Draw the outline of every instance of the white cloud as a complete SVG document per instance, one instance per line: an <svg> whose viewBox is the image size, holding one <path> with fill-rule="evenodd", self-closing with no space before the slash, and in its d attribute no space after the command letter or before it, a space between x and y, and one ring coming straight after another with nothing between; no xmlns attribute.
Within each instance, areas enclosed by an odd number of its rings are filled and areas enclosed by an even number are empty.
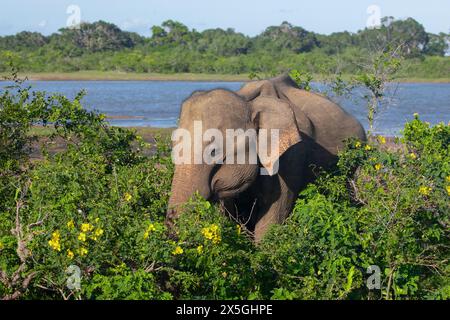
<svg viewBox="0 0 450 320"><path fill-rule="evenodd" d="M141 31L145 29L149 29L150 27L150 23L140 18L134 18L126 20L120 24L120 28L127 31Z"/></svg>

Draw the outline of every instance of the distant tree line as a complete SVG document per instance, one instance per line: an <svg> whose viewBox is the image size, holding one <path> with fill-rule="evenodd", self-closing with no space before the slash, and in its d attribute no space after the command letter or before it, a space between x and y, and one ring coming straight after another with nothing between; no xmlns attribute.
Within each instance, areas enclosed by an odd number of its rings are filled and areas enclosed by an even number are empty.
<svg viewBox="0 0 450 320"><path fill-rule="evenodd" d="M330 73L334 72L355 73L358 67L358 59L374 50L393 45L401 47L401 54L411 62L406 64L403 72L420 76L448 76L449 58L444 56L449 52L449 34L445 33L436 34L428 33L420 23L411 18L404 20L395 20L391 17L386 17L379 29L365 29L355 33L341 32L324 35L309 31L284 21L280 26L271 26L255 37L250 37L231 29L211 29L200 32L189 28L180 22L169 20L151 28L151 36L145 37L136 33L123 31L115 25L102 21L91 23L83 23L77 28L63 28L48 37L36 32L21 32L15 35L0 37L0 71L6 71L9 61L13 61L20 71L43 72L72 71L87 70L174 73L182 72L203 73L222 73L233 74L257 72L274 74L298 66L311 73Z"/></svg>

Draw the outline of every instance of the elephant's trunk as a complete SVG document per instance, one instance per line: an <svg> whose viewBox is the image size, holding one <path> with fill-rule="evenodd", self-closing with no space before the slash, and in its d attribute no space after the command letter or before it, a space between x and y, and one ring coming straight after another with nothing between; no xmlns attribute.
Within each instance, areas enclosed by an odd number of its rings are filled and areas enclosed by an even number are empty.
<svg viewBox="0 0 450 320"><path fill-rule="evenodd" d="M180 206L189 201L192 196L197 192L205 199L209 199L211 195L210 184L210 180L211 168L209 166L201 165L176 165L172 184L171 195L169 201L166 222L170 227L172 224L174 219L178 217L180 213Z"/></svg>

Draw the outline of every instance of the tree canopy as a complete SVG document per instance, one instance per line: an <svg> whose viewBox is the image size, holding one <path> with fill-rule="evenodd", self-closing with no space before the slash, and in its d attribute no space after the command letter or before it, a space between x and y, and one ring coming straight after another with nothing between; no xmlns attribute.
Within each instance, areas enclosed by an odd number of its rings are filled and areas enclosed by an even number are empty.
<svg viewBox="0 0 450 320"><path fill-rule="evenodd" d="M324 35L313 32L285 21L278 26L269 26L261 34L251 37L229 28L225 30L219 28L200 31L189 28L181 22L169 20L150 28L148 36L142 36L136 33L124 31L114 24L103 21L81 24L75 28L62 28L56 33L46 36L36 32L21 32L15 35L0 37L0 71L5 71L8 60L13 60L21 71L42 71L115 70L141 72L239 73L248 72L279 72L300 64L310 72L327 72L336 69L336 57L351 62L374 50L394 45L399 47L403 56L413 59L422 59L427 56L445 56L449 51L449 33L429 34L422 25L414 19L397 20L387 16L379 29L365 29L354 33L345 31Z"/></svg>

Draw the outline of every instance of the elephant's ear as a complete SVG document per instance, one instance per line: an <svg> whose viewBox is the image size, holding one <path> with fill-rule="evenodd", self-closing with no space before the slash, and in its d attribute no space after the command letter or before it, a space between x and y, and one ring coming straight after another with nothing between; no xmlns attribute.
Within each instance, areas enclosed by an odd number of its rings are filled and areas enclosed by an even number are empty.
<svg viewBox="0 0 450 320"><path fill-rule="evenodd" d="M280 99L268 96L260 96L250 102L252 113L252 120L255 126L258 130L258 155L261 163L264 167L269 175L275 175L278 171L279 159L288 149L302 140L296 121L294 113L288 103ZM274 138L278 141L273 141Z"/></svg>

